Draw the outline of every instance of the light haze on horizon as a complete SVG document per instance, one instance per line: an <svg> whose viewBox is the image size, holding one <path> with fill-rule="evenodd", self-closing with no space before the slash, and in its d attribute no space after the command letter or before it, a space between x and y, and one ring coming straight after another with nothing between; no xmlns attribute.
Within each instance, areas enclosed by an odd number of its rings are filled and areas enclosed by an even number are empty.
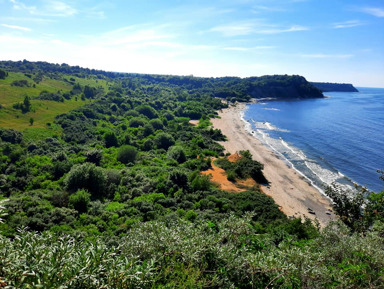
<svg viewBox="0 0 384 289"><path fill-rule="evenodd" d="M298 74L310 81L351 83L357 86L384 87L384 0L216 0L209 1L151 0L144 1L64 0L0 0L0 60L24 60L63 63L108 71L203 76L209 77L228 76L246 77L273 74Z"/></svg>

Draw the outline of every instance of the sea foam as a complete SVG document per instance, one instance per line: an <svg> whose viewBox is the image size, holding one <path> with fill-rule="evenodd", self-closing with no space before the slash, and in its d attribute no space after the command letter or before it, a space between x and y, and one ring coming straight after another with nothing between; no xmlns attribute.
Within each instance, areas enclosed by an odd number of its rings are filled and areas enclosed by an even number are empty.
<svg viewBox="0 0 384 289"><path fill-rule="evenodd" d="M271 136L270 132L280 132L289 133L289 131L279 128L268 122L259 122L252 119L246 119L243 111L240 116L244 123L246 131L251 135L256 138L282 159L286 162L286 164L295 170L301 175L313 186L320 192L323 194L326 187L334 183L338 183L344 190L355 191L352 181L347 178L340 172L332 168L328 164L320 163L325 161L321 159L315 160L310 158L301 150L285 141L283 138L279 137L278 138Z"/></svg>

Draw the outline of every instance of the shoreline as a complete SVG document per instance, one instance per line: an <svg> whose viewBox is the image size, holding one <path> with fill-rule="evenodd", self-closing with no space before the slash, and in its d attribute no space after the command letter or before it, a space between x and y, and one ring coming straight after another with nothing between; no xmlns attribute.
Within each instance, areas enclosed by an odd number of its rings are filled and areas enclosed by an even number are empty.
<svg viewBox="0 0 384 289"><path fill-rule="evenodd" d="M221 130L228 140L224 142L218 142L225 147L226 152L232 153L232 154L241 150L249 150L252 155L254 160L258 161L264 165L263 172L270 184L268 186L260 185L261 189L264 193L273 198L276 203L285 214L289 217L296 217L307 218L318 221L321 227L323 227L336 218L332 210L331 204L330 200L308 181L309 180L273 151L249 133L246 129L246 124L241 117L246 104L241 103L234 106L230 107L219 112L220 119L211 119L214 128Z"/></svg>

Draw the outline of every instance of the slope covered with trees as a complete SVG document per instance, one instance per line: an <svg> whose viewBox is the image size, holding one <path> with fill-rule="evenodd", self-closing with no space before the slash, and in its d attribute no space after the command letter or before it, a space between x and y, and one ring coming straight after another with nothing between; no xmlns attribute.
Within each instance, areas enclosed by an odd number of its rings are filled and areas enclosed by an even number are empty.
<svg viewBox="0 0 384 289"><path fill-rule="evenodd" d="M319 89L323 92L332 92L330 91L339 92L358 92L358 91L352 84L340 83L330 83L316 82L312 82L310 83Z"/></svg>
<svg viewBox="0 0 384 289"><path fill-rule="evenodd" d="M263 165L252 160L248 151L240 152L243 158L234 164L228 162L218 141L226 140L221 131L211 128L209 119L217 116L217 111L227 107L228 102L239 100L245 101L252 97L287 97L284 87L302 97L321 97L321 93L299 76L270 76L255 78L203 78L112 73L62 65L24 61L20 62L0 62L4 77L0 82L0 197L2 201L0 211L0 285L18 288L42 287L49 288L166 288L266 288L380 288L383 276L382 251L383 226L377 222L382 211L380 195L374 196L375 206L365 205L371 211L378 211L358 231L355 226L334 225L321 232L308 220L288 219L271 199L256 186L239 193L229 193L221 190L200 172L210 169L213 157L231 179L251 177L257 182L267 182L262 173ZM199 120L198 125L191 125L190 119Z"/></svg>

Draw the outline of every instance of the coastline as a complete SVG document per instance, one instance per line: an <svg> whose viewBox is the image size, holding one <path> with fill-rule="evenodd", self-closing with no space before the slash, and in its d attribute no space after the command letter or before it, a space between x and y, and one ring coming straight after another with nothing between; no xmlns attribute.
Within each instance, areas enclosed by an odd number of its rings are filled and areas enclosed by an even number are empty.
<svg viewBox="0 0 384 289"><path fill-rule="evenodd" d="M224 142L220 142L224 147L227 152L234 153L241 150L249 150L255 160L258 161L264 165L263 173L270 183L268 186L262 185L261 188L264 193L273 198L276 203L287 216L307 218L318 221L322 228L331 221L337 219L332 210L330 200L326 197L316 188L301 174L291 167L280 157L257 139L247 132L244 122L241 117L242 112L245 108L245 104L241 103L219 112L220 118L211 119L214 128L219 129L226 135L228 140Z"/></svg>

